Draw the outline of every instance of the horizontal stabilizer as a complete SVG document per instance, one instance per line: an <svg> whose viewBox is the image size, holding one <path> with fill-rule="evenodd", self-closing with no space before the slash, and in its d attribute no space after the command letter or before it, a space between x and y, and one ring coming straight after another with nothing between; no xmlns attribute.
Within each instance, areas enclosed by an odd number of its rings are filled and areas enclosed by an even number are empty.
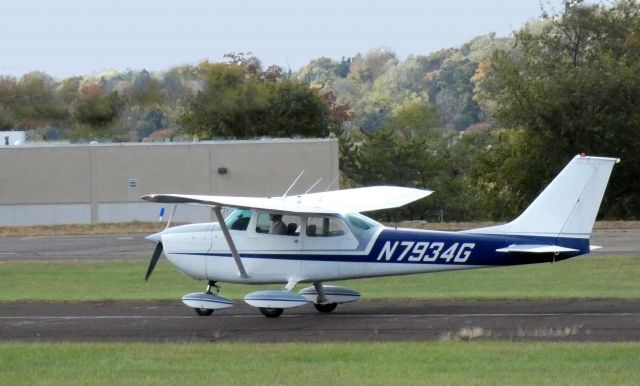
<svg viewBox="0 0 640 386"><path fill-rule="evenodd" d="M590 245L590 251L601 249L602 249L602 246Z"/></svg>
<svg viewBox="0 0 640 386"><path fill-rule="evenodd" d="M511 253L554 253L579 252L579 250L555 245L542 245L538 244L520 245L514 245L516 244L503 248L497 249L496 252Z"/></svg>

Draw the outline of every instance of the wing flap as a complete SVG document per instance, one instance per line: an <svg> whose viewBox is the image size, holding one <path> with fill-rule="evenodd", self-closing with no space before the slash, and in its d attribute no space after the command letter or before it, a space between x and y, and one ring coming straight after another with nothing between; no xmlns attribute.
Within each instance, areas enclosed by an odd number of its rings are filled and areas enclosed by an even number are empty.
<svg viewBox="0 0 640 386"><path fill-rule="evenodd" d="M496 249L496 252L509 253L557 253L576 252L580 251L577 249L570 248L554 245L543 245L535 244L523 245L525 244L519 245L514 244L504 248Z"/></svg>

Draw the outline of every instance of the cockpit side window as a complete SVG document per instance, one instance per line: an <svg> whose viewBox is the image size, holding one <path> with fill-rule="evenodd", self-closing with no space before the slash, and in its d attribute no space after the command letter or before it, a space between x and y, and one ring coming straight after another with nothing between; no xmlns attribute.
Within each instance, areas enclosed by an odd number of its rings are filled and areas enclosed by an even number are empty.
<svg viewBox="0 0 640 386"><path fill-rule="evenodd" d="M345 227L341 220L337 218L329 217L307 217L306 235L309 237L330 237L341 236L345 234Z"/></svg>
<svg viewBox="0 0 640 386"><path fill-rule="evenodd" d="M277 235L294 236L299 236L300 232L301 219L299 216L285 215L276 213L264 212L259 212L256 223L256 232L261 233Z"/></svg>
<svg viewBox="0 0 640 386"><path fill-rule="evenodd" d="M346 216L346 217L349 222L356 230L361 231L368 231L374 228L380 227L381 225L365 216L358 214L350 214Z"/></svg>

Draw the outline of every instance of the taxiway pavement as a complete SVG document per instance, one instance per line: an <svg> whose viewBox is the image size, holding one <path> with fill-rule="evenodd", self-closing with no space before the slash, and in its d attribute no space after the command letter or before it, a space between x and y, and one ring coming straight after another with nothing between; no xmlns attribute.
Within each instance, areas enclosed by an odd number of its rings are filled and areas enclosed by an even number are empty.
<svg viewBox="0 0 640 386"><path fill-rule="evenodd" d="M339 306L332 314L320 314L310 305L286 311L281 317L273 319L263 317L258 310L236 301L237 307L216 311L212 316L199 316L179 302L104 302L72 303L0 303L0 341L86 341L201 342L224 341L279 342L378 341L418 341L487 339L553 341L640 341L640 300L578 300L570 301L366 301Z"/></svg>

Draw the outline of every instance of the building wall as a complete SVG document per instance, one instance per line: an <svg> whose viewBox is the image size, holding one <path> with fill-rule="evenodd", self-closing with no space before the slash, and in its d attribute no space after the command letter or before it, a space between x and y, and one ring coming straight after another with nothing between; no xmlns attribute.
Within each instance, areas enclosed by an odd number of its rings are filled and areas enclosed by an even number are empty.
<svg viewBox="0 0 640 386"><path fill-rule="evenodd" d="M175 143L33 146L2 148L0 154L0 226L15 225L86 223L157 220L160 205L140 200L140 196L153 193L175 193L258 196L282 195L301 171L306 171L289 194L302 193L321 177L322 180L313 191L325 190L338 174L338 142L334 139L317 139L313 140L278 140ZM176 212L176 222L210 221L212 215L209 207L180 206ZM166 217L172 208L166 207ZM218 169L227 169L222 175Z"/></svg>

